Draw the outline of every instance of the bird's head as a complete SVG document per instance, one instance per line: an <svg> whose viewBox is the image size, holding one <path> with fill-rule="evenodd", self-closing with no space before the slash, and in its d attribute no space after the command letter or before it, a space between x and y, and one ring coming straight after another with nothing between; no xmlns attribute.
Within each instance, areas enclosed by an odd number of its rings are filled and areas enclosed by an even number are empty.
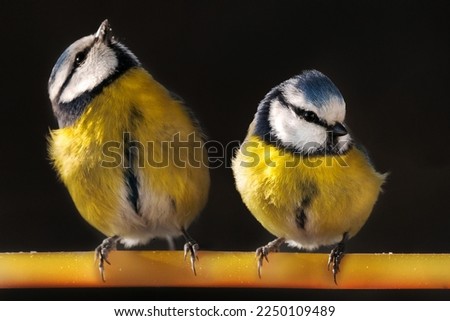
<svg viewBox="0 0 450 321"><path fill-rule="evenodd" d="M86 36L72 43L61 55L54 66L50 76L48 86L49 96L60 127L69 126L76 120L89 102L102 88L131 67L141 65L135 55L119 42L114 39L109 22L105 19L102 23L96 33L91 35Z"/></svg>
<svg viewBox="0 0 450 321"><path fill-rule="evenodd" d="M259 105L256 115L256 123L255 132L265 139L269 139L286 148L302 154L317 154L328 153L337 154L345 152L349 147L351 140L350 136L344 124L345 114L345 102L339 90L328 77L316 70L308 70L282 83L270 91Z"/></svg>

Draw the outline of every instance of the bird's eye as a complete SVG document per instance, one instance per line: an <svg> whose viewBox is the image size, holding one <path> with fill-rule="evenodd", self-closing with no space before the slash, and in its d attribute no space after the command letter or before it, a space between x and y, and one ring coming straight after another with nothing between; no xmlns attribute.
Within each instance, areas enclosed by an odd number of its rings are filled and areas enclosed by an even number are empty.
<svg viewBox="0 0 450 321"><path fill-rule="evenodd" d="M86 58L86 51L81 51L77 53L75 57L75 62L74 60L75 67L78 67Z"/></svg>
<svg viewBox="0 0 450 321"><path fill-rule="evenodd" d="M308 122L316 122L318 121L318 117L314 112L310 111L305 111L302 116L303 116L304 119Z"/></svg>

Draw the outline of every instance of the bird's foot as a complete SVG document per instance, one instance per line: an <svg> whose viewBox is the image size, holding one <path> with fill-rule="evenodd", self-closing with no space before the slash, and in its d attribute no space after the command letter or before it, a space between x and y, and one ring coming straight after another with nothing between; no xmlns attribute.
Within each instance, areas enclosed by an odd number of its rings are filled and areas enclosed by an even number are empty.
<svg viewBox="0 0 450 321"><path fill-rule="evenodd" d="M185 229L186 228L182 228L181 231L186 241L185 245L184 246L184 257L185 261L189 252L190 256L191 268L195 276L196 274L195 262L199 260L197 254L199 247L198 243L189 235Z"/></svg>
<svg viewBox="0 0 450 321"><path fill-rule="evenodd" d="M199 251L199 246L196 242L188 241L184 246L184 258L186 261L186 258L189 252L190 256L191 268L194 274L195 276L196 274L195 262L199 260L197 255L198 249Z"/></svg>
<svg viewBox="0 0 450 321"><path fill-rule="evenodd" d="M344 257L345 243L348 237L347 238L347 233L345 233L341 242L340 242L334 247L330 253L327 266L328 270L331 268L333 275L334 282L337 286L337 278L336 280L337 275L340 270L340 263L343 257Z"/></svg>
<svg viewBox="0 0 450 321"><path fill-rule="evenodd" d="M105 281L104 264L105 262L110 265L111 264L108 260L108 256L111 251L116 249L117 243L119 241L119 237L117 236L113 236L105 239L95 250L95 260L99 262L98 266L101 278L104 283Z"/></svg>
<svg viewBox="0 0 450 321"><path fill-rule="evenodd" d="M257 248L256 253L255 253L258 260L257 265L257 269L259 278L261 278L261 269L263 265L263 261L264 259L268 262L269 262L268 258L268 254L271 252L278 252L281 246L285 241L285 239L283 238L278 238L273 241L269 242L267 245Z"/></svg>

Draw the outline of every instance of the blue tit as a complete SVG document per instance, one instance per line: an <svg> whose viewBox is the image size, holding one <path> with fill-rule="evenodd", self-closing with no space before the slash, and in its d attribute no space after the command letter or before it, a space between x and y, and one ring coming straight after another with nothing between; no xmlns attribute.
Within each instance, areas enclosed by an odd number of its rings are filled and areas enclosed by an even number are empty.
<svg viewBox="0 0 450 321"><path fill-rule="evenodd" d="M152 239L185 236L185 257L189 253L194 274L198 245L185 231L205 206L208 196L210 179L204 140L198 121L182 101L157 82L143 67L135 55L121 43L114 38L109 24L106 19L95 34L86 36L76 41L67 48L58 59L50 75L48 86L49 95L59 128L51 131L49 139L49 155L60 178L67 188L77 209L83 218L107 237L96 249L96 257L99 261L100 273L104 281L104 262L108 263L108 254L120 243L127 247L148 243Z"/></svg>
<svg viewBox="0 0 450 321"><path fill-rule="evenodd" d="M321 246L336 245L329 255L328 268L332 267L335 282L341 260L344 254L344 243L359 231L368 218L377 199L386 175L376 172L363 149L353 142L351 136L344 123L346 109L344 100L339 90L328 77L316 70L308 70L282 83L271 90L260 103L245 139L233 159L232 166L237 189L250 212L277 239L257 249L256 254L258 258L258 273L261 277L261 267L270 252L278 251L283 243L306 250L314 250Z"/></svg>

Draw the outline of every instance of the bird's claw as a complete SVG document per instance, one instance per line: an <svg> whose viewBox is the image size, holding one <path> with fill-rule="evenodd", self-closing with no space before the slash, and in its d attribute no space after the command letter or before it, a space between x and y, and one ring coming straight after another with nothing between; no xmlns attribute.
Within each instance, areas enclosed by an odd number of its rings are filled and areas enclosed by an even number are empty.
<svg viewBox="0 0 450 321"><path fill-rule="evenodd" d="M256 253L255 253L258 260L257 265L257 269L259 278L261 278L261 269L263 265L263 261L264 259L268 262L269 262L268 258L269 250L268 245L257 248Z"/></svg>
<svg viewBox="0 0 450 321"><path fill-rule="evenodd" d="M106 239L95 249L95 260L99 262L98 266L101 278L104 283L105 281L104 265L105 261L108 265L112 265L111 264L108 259L109 254L111 251L116 249L117 241L118 241L118 237L114 236Z"/></svg>
<svg viewBox="0 0 450 321"><path fill-rule="evenodd" d="M334 283L337 285L337 281L336 277L340 270L340 263L344 255L344 247L343 243L339 243L330 253L327 266L328 270L330 270L330 267L333 274Z"/></svg>
<svg viewBox="0 0 450 321"><path fill-rule="evenodd" d="M199 249L199 247L198 243L190 241L188 241L184 246L184 258L186 261L186 258L189 252L190 256L191 268L195 276L196 274L195 262L199 260L197 253Z"/></svg>
<svg viewBox="0 0 450 321"><path fill-rule="evenodd" d="M285 242L285 238L279 238L275 240L268 243L267 245L257 248L255 254L258 260L257 265L257 269L259 278L261 278L261 270L263 265L263 261L264 259L268 262L269 262L268 258L268 254L271 252L278 252L281 245Z"/></svg>

